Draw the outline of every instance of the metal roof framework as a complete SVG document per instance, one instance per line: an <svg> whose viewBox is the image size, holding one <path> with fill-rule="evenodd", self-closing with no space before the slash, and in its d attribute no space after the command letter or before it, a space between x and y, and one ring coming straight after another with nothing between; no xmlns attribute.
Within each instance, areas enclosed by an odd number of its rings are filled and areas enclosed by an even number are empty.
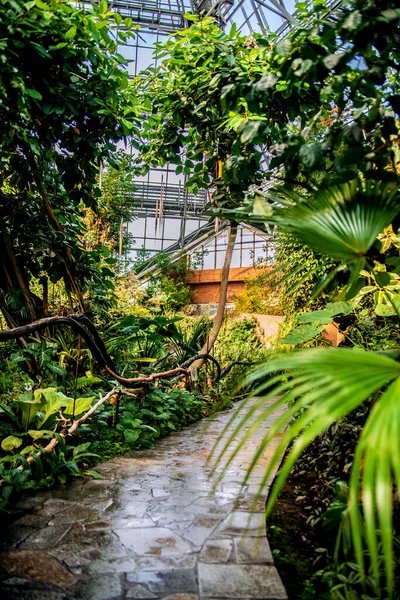
<svg viewBox="0 0 400 600"><path fill-rule="evenodd" d="M187 12L198 13L204 12L208 16L212 16L218 19L223 26L236 22L239 29L247 25L250 31L268 29L278 32L297 21L293 18L294 0L115 0L110 5L111 9L120 12L123 17L130 17L137 23L150 30L167 33L172 32L187 26L187 22L184 17Z"/></svg>
<svg viewBox="0 0 400 600"><path fill-rule="evenodd" d="M190 256L197 253L205 247L215 242L229 230L229 222L224 221L216 228L214 223L208 223L204 225L196 231L190 234L185 238L183 248L179 242L171 245L168 249L167 253L172 263L176 262L181 258L183 254ZM157 261L153 258L149 258L141 267L137 274L139 280L142 284L148 281L157 274L159 267ZM246 223L239 223L239 231L242 229L255 236L266 243L271 242L271 236L253 225ZM223 250L225 254L225 247Z"/></svg>

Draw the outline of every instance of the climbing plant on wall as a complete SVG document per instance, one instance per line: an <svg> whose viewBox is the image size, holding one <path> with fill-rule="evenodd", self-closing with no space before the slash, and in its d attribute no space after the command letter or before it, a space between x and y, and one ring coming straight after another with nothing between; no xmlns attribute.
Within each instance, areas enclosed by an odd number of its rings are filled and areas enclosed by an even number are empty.
<svg viewBox="0 0 400 600"><path fill-rule="evenodd" d="M111 163L107 164L105 169L101 169L99 176L99 187L101 194L94 209L88 205L85 209L84 223L86 230L84 237L85 249L90 250L100 250L105 247L110 251L111 258L109 262L113 264L117 263L120 269L125 268L125 258L133 241L132 234L125 225L134 219L136 202L134 195L133 174L133 156L122 150L118 150L113 154Z"/></svg>

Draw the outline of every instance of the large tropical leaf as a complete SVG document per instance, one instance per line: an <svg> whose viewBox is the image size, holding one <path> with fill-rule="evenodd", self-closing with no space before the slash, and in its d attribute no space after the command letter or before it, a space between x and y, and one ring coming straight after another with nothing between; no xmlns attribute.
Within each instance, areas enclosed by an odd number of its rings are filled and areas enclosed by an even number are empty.
<svg viewBox="0 0 400 600"><path fill-rule="evenodd" d="M41 395L35 394L31 391L27 391L18 397L15 403L21 411L21 423L24 430L27 431L31 423L35 417L37 413L41 410L45 404L45 400Z"/></svg>
<svg viewBox="0 0 400 600"><path fill-rule="evenodd" d="M288 355L278 356L261 366L249 376L246 383L255 382L261 378L264 382L254 391L253 396L268 390L267 395L256 401L232 429L232 425L237 415L236 411L218 439L213 451L216 467L224 458L224 473L250 436L260 427L264 430L267 417L287 403L287 408L266 432L255 454L246 476L245 483L269 444L279 432L284 431L279 444L273 455L260 485L260 494L279 465L285 451L289 448L269 496L266 511L270 513L274 502L296 461L308 445L326 429L393 381L394 382L375 403L358 444L350 482L350 515L355 551L360 570L364 575L363 547L368 546L376 580L378 576L378 546L382 543L388 588L393 589L393 534L391 517L393 485L400 489L400 455L398 446L400 434L400 406L398 400L400 389L400 363L388 357L357 349L318 348L301 350ZM239 411L245 409L250 399L246 398L239 406ZM363 520L366 526L366 535L364 540ZM255 420L254 414L261 411ZM360 485L362 509L360 505Z"/></svg>
<svg viewBox="0 0 400 600"><path fill-rule="evenodd" d="M393 183L373 182L369 181L363 182L356 179L344 184L321 188L312 198L305 198L292 191L281 190L279 194L271 196L278 204L281 198L286 200L285 204L277 208L272 221L282 229L290 233L299 241L315 251L335 259L343 260L349 263L359 263L360 259L364 258L378 236L393 220L400 211L399 193L397 186Z"/></svg>

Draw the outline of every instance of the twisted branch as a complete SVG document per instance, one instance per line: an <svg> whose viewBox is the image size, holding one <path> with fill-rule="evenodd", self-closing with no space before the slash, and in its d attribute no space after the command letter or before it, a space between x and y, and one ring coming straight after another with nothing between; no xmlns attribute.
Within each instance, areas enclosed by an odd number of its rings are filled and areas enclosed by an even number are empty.
<svg viewBox="0 0 400 600"><path fill-rule="evenodd" d="M51 326L69 326L84 338L94 358L101 368L105 369L116 381L125 386L131 388L136 388L160 378L171 378L180 375L189 375L188 367L197 360L201 359L211 361L216 366L217 372L216 380L220 380L221 370L218 361L212 356L206 353L202 353L192 357L180 365L173 369L148 375L140 375L135 378L125 378L117 373L112 359L108 353L104 343L92 322L84 315L75 314L67 316L57 316L44 318L27 325L24 325L0 332L0 342L21 337L30 335L35 332L44 330Z"/></svg>

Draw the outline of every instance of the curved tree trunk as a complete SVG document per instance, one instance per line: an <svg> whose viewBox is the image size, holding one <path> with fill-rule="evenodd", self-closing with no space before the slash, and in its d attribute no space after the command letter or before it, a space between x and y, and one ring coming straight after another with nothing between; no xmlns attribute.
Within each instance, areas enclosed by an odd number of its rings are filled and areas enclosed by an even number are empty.
<svg viewBox="0 0 400 600"><path fill-rule="evenodd" d="M23 266L18 259L15 253L12 240L10 235L5 228L0 231L0 291L1 295L0 308L9 327L14 327L37 320L42 300L30 291L28 280ZM6 299L8 294L18 294L18 301L25 310L25 314L23 316L19 310L15 311L8 304Z"/></svg>
<svg viewBox="0 0 400 600"><path fill-rule="evenodd" d="M43 331L52 326L69 326L85 339L94 358L100 367L105 369L113 378L126 387L138 388L157 379L176 377L182 375L189 375L188 369L193 363L199 359L211 361L215 365L217 372L217 382L221 376L221 370L218 361L213 357L207 354L198 354L176 367L166 371L145 375L141 374L135 378L126 378L115 372L115 367L112 359L108 353L105 345L96 328L90 320L84 315L76 314L76 315L48 317L26 325L6 330L0 331L0 342L30 335L35 332Z"/></svg>
<svg viewBox="0 0 400 600"><path fill-rule="evenodd" d="M75 300L78 304L79 309L83 314L85 309L82 294L79 283L74 274L74 261L69 249L66 245L64 248L65 252L64 263L63 263L65 271L64 280L67 289L70 288L71 292L74 294ZM56 216L52 208L41 178L36 167L35 161L33 161L35 168L33 175L40 194L42 198L44 208L50 223L54 230L61 232L63 232L63 229Z"/></svg>
<svg viewBox="0 0 400 600"><path fill-rule="evenodd" d="M229 275L233 251L236 240L238 224L236 222L232 222L229 231L228 244L225 257L224 265L222 270L218 304L218 309L214 321L212 329L206 342L199 353L201 354L210 352L214 345L223 322L227 297ZM195 374L202 366L205 360L201 359L192 364L192 374Z"/></svg>

